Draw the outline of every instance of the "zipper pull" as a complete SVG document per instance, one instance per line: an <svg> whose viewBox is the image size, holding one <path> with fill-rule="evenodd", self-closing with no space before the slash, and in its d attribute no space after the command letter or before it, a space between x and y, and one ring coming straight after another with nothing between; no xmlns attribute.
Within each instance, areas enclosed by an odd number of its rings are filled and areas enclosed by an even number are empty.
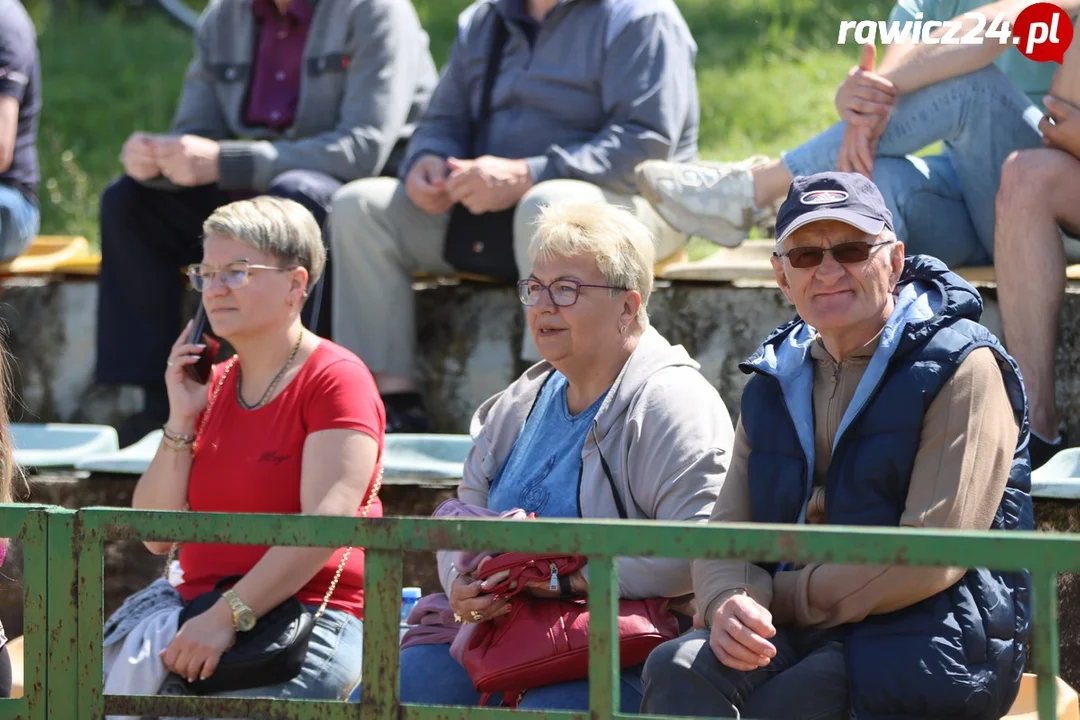
<svg viewBox="0 0 1080 720"><path fill-rule="evenodd" d="M549 590L553 592L559 591L559 578L557 566L554 562L550 562L550 575Z"/></svg>

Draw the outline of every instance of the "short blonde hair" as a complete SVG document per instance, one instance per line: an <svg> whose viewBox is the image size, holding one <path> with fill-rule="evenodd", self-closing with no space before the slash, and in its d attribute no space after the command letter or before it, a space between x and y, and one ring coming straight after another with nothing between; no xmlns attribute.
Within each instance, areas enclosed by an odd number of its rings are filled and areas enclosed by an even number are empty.
<svg viewBox="0 0 1080 720"><path fill-rule="evenodd" d="M262 196L233 202L216 209L203 224L204 238L212 234L230 237L283 260L289 265L303 267L309 272L308 291L317 283L325 268L326 256L321 229L311 212L299 203L292 200L269 196Z"/></svg>
<svg viewBox="0 0 1080 720"><path fill-rule="evenodd" d="M554 257L570 257L590 253L595 256L598 269L607 284L637 291L641 297L641 305L636 316L641 329L648 327L647 306L654 282L655 249L654 240L648 228L629 211L606 203L585 203L563 202L542 207L528 254L532 260L549 260Z"/></svg>

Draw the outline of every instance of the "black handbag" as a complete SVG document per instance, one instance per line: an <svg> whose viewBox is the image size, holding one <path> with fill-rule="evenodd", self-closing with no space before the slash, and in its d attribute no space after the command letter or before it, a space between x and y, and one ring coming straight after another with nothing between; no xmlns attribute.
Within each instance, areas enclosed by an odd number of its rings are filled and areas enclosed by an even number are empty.
<svg viewBox="0 0 1080 720"><path fill-rule="evenodd" d="M482 276L509 283L516 282L519 277L515 259L513 241L513 224L516 207L476 215L459 203L452 208L444 243L444 259L458 271ZM470 155L475 158L481 145L478 140L481 133L485 131L490 117L492 94L503 50L508 38L507 28L496 12L496 18L482 90L479 114L475 122L470 123L469 137Z"/></svg>
<svg viewBox="0 0 1080 720"><path fill-rule="evenodd" d="M183 682L190 694L203 695L281 684L293 679L301 672L315 624L324 612L344 570L352 550L350 546L345 552L318 610L313 615L294 595L261 616L250 631L236 633L233 646L223 653L213 674L207 678ZM210 609L221 597L224 592L244 576L236 575L221 579L211 591L198 595L186 604L178 618L178 626ZM196 440L201 439L210 412L230 371L236 362L235 357L225 368L208 403ZM381 488L383 472L381 465L360 517L366 517ZM166 578L179 545L174 543L165 567Z"/></svg>
<svg viewBox="0 0 1080 720"><path fill-rule="evenodd" d="M228 691L273 685L289 681L300 673L307 654L310 639L316 619L295 597L291 597L261 617L251 631L236 634L235 644L221 656L217 669L210 677L185 683L187 690L196 695L209 695ZM183 609L179 618L179 625L209 610L220 598L224 592L243 576L233 576L220 580L213 590L195 597Z"/></svg>

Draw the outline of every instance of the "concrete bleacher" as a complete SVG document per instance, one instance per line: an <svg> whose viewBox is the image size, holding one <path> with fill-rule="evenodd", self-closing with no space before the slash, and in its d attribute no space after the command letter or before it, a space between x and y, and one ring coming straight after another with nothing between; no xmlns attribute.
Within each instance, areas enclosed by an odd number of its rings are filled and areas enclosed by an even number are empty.
<svg viewBox="0 0 1080 720"><path fill-rule="evenodd" d="M0 317L11 331L8 343L18 362L16 382L26 409L17 419L27 422L86 422L108 424L139 407L138 392L94 389L92 381L97 301L96 271L101 258L90 252L82 238L41 238L32 252L0 269L4 285ZM771 241L751 241L734 250L722 248L706 259L691 263L683 257L672 258L659 267L657 286L650 309L654 324L673 342L683 343L701 363L706 376L716 385L734 415L745 378L737 369L738 362L750 355L770 329L790 318L793 311L776 287L769 262ZM525 321L513 286L459 278L416 278L421 373L438 432L466 432L474 408L513 379ZM1080 285L1070 283L1062 316L1062 340L1058 349L1059 402L1074 438L1080 434ZM961 273L979 287L986 303L984 321L994 332L1001 333L992 268L961 269ZM1069 270L1070 277L1080 281L1080 265Z"/></svg>

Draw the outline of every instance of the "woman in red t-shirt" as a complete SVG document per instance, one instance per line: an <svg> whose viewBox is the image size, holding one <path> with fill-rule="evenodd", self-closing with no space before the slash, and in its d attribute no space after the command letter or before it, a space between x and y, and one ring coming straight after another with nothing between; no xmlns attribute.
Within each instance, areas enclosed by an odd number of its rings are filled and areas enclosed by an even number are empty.
<svg viewBox="0 0 1080 720"><path fill-rule="evenodd" d="M214 333L230 343L237 356L215 366L205 386L187 375L204 346L188 344L190 324L173 347L165 374L171 410L160 448L134 490L133 507L140 509L249 513L382 516L376 480L383 447L386 414L369 370L353 353L304 329L300 309L326 264L320 229L311 214L296 202L262 196L220 207L204 224L204 261L188 270L193 285L199 291ZM178 554L183 581L176 587L185 602L211 590L223 578L242 576L210 609L185 621L162 655L165 667L177 676L165 683L211 677L223 653L267 612L294 595L314 613L325 599L340 568L340 575L316 624L303 669L292 681L220 694L343 700L359 682L362 656L363 549L332 549L187 543ZM168 553L171 542L145 542L152 553Z"/></svg>

